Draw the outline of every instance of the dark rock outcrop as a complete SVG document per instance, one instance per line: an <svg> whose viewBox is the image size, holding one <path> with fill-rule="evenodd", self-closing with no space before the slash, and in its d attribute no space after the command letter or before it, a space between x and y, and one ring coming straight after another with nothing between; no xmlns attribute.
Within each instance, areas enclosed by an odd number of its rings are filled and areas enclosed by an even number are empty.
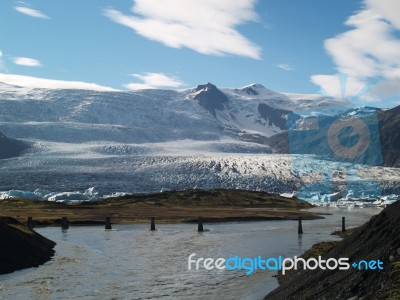
<svg viewBox="0 0 400 300"><path fill-rule="evenodd" d="M222 92L214 85L210 83L204 85L200 85L196 88L196 92L200 92L193 98L203 107L210 112L215 116L216 114L215 110L223 110L224 106L223 104L229 101L228 97Z"/></svg>
<svg viewBox="0 0 400 300"><path fill-rule="evenodd" d="M274 125L282 130L286 130L298 120L301 118L299 115L294 114L290 111L282 109L273 108L263 103L258 104L258 111L260 115L264 120L268 121L268 125L270 126ZM290 116L291 114L291 123L293 124L289 124L288 119L289 114Z"/></svg>
<svg viewBox="0 0 400 300"><path fill-rule="evenodd" d="M25 268L36 267L48 261L54 254L54 249L55 243L35 232L29 229L24 225L12 218L0 217L0 274L4 274Z"/></svg>
<svg viewBox="0 0 400 300"><path fill-rule="evenodd" d="M1 131L0 134L0 159L15 157L21 155L25 150L29 148L29 146L27 143L17 140L6 137Z"/></svg>
<svg viewBox="0 0 400 300"><path fill-rule="evenodd" d="M383 158L383 165L391 167L400 167L400 106L398 106L389 110L383 111L378 114L379 127L380 135L380 140Z"/></svg>
<svg viewBox="0 0 400 300"><path fill-rule="evenodd" d="M375 269L376 270L362 268L361 270L351 267L347 270L302 270L283 283L280 287L268 294L265 299L349 299L381 299L399 299L400 295L400 202L395 202L360 228L356 229L352 234L343 240L322 256L323 259L348 257L351 263L363 260L379 260L383 262L383 270Z"/></svg>
<svg viewBox="0 0 400 300"><path fill-rule="evenodd" d="M241 90L245 92L249 95L256 95L260 94L256 91L256 88L265 88L262 85L258 84L254 84L252 85L244 88Z"/></svg>

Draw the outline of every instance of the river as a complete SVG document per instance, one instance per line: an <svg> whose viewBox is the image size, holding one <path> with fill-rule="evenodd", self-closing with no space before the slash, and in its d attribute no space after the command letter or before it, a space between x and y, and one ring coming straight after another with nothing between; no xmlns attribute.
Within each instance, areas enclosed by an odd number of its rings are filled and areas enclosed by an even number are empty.
<svg viewBox="0 0 400 300"><path fill-rule="evenodd" d="M192 253L196 253L196 257L225 258L234 256L247 257L276 257L280 255L284 257L292 257L302 253L315 243L322 241L335 240L339 238L329 234L341 227L341 216L346 216L347 226L351 227L362 224L381 211L377 208L347 209L318 207L312 210L332 214L321 220L303 221L304 235L297 235L297 221L240 222L234 223L205 224L206 232L198 233L194 224L159 224L154 232L148 230L149 226L145 224L121 225L114 225L112 231L106 231L98 226L72 227L66 232L56 227L45 227L36 229L39 233L57 242L56 253L53 259L39 268L31 268L0 276L0 299L262 299L266 294L277 286L275 271L255 271L249 276L242 270L188 270L188 256Z"/></svg>

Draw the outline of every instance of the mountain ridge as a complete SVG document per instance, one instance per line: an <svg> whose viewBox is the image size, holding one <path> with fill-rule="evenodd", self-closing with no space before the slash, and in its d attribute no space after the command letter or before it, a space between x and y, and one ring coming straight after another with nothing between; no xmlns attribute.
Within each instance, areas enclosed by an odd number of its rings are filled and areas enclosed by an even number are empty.
<svg viewBox="0 0 400 300"><path fill-rule="evenodd" d="M268 137L287 129L283 125L287 116L283 112L295 107L295 103L283 94L271 91L259 84L253 84L240 89L219 88L208 82L195 88L180 90L164 90L154 89L125 92L121 91L111 92L59 89L55 90L24 88L4 84L0 84L0 128L7 136L20 139L76 142L84 142L102 139L118 142L155 142L168 141L176 139L215 140L226 137L240 140L241 135L252 135ZM320 98L315 104L315 108L321 107L321 103L331 105L330 100ZM265 113L266 104L269 108L270 113ZM301 111L301 105L297 107Z"/></svg>

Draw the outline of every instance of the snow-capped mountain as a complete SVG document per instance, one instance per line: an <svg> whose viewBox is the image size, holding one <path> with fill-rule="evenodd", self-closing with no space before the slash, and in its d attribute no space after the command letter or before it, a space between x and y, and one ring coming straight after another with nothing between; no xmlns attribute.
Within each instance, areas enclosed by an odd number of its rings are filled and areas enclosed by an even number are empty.
<svg viewBox="0 0 400 300"><path fill-rule="evenodd" d="M239 89L222 89L225 93L229 94L232 98L237 99L241 98L250 101L260 101L274 108L291 111L302 116L319 115L332 115L337 114L354 107L352 103L345 99L336 99L328 97L325 97L319 94L303 94L281 93L270 90L259 84L252 84Z"/></svg>
<svg viewBox="0 0 400 300"><path fill-rule="evenodd" d="M9 137L32 140L41 140L61 142L84 142L101 140L128 143L161 142L186 139L199 140L218 140L222 138L230 138L237 139L241 136L251 134L268 137L287 129L287 115L293 111L300 111L306 108L307 112L331 106L331 100L312 95L292 96L271 91L258 84L254 84L240 89L219 89L214 85L207 83L196 88L178 91L164 90L141 90L133 92L103 92L79 90L58 90L30 89L0 84L0 129ZM346 103L341 109L350 105Z"/></svg>
<svg viewBox="0 0 400 300"><path fill-rule="evenodd" d="M219 88L209 83L185 90L140 90L132 92L103 92L83 90L52 90L23 88L0 83L0 130L10 139L17 139L29 142L30 147L17 157L0 160L0 190L20 189L33 192L36 188L58 192L84 190L92 186L100 187L105 193L158 191L163 188L174 189L197 188L238 188L279 192L292 192L308 182L319 179L318 172L333 173L338 167L336 162L329 163L309 156L269 154L276 150L266 144L269 139L301 121L304 116L315 116L319 110L346 112L352 105L345 101L333 103L331 99L315 95L298 95L278 93L256 84L237 89L231 88ZM385 182L385 191L392 193L400 189L398 181L400 169L386 171L379 167L372 167L372 172L366 171L363 176L367 177L371 174ZM300 167L308 172L300 177L295 172ZM362 190L375 190L376 186L372 184ZM346 186L346 179L341 179L339 186ZM331 193L330 188L327 184L327 192Z"/></svg>
<svg viewBox="0 0 400 300"><path fill-rule="evenodd" d="M218 123L222 125L225 131L240 137L252 135L267 137L275 134L287 129L287 125L288 115L293 112L279 107L283 107L282 102L287 101L282 94L281 97L267 98L274 93L259 85L253 85L240 89L230 90L232 89L219 89L214 85L208 83L205 85L201 85L196 88L193 99L197 101L201 106L212 114Z"/></svg>
<svg viewBox="0 0 400 300"><path fill-rule="evenodd" d="M341 116L343 118L362 118L368 116L372 114L376 114L384 110L374 107L366 106L362 106L364 107L359 107L353 108L342 113Z"/></svg>

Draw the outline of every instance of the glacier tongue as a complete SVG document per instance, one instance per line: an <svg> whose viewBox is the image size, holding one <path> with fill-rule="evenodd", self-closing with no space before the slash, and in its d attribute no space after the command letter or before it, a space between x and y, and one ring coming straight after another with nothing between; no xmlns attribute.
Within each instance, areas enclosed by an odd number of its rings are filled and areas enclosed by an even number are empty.
<svg viewBox="0 0 400 300"><path fill-rule="evenodd" d="M201 189L218 188L229 188L259 190L280 193L291 193L308 184L324 178L332 178L332 174L342 167L333 162L322 161L310 156L272 155L273 150L265 144L265 139L283 131L290 111L312 114L323 106L327 111L346 110L352 105L345 101L338 103L320 96L277 93L255 83L240 89L219 89L210 83L197 88L177 91L163 90L143 90L132 92L103 92L79 90L60 90L28 89L0 84L0 129L6 136L31 142L31 147L22 156L0 160L0 189L9 191L0 195L55 201L86 201L117 193L157 192L163 189L186 189L196 186ZM360 177L372 176L374 180L381 182L386 193L399 193L398 179L400 174L397 169L370 167ZM335 193L349 183L335 178L334 188L322 186L324 200L336 197ZM306 173L299 175L294 173L291 164L294 158ZM100 191L89 187L101 187Z"/></svg>
<svg viewBox="0 0 400 300"><path fill-rule="evenodd" d="M169 154L157 154L158 149L153 149L150 155L115 154L95 154L88 152L91 146L72 148L68 150L61 148L44 148L43 152L35 152L16 158L4 160L0 163L0 172L8 175L0 177L0 189L7 191L17 188L26 192L41 188L32 194L25 194L13 191L11 195L36 199L45 198L55 201L62 200L87 200L120 192L129 193L139 193L158 192L163 189L180 190L196 187L200 189L224 188L235 189L260 190L277 193L291 193L298 190L297 196L309 200L314 195L321 200L333 199L336 192L349 189L349 185L365 192L368 197L367 191L375 188L374 183L381 183L383 195L400 193L400 186L398 180L400 176L400 168L367 167L359 171L359 178L354 182L345 177L331 177L339 169L347 169L348 165L330 161L320 160L312 156L300 155L294 157L290 155L230 153L198 153L189 152L178 155L179 144L174 144L175 149ZM322 177L332 179L317 188L319 193L315 194L313 189L300 191L304 187L319 181ZM303 174L295 174L292 168L293 159L295 159L296 170L302 169ZM86 190L90 187L100 187L101 190L92 189ZM67 191L83 191L87 192L65 193ZM188 141L182 141L183 146ZM182 145L182 152L186 151Z"/></svg>

